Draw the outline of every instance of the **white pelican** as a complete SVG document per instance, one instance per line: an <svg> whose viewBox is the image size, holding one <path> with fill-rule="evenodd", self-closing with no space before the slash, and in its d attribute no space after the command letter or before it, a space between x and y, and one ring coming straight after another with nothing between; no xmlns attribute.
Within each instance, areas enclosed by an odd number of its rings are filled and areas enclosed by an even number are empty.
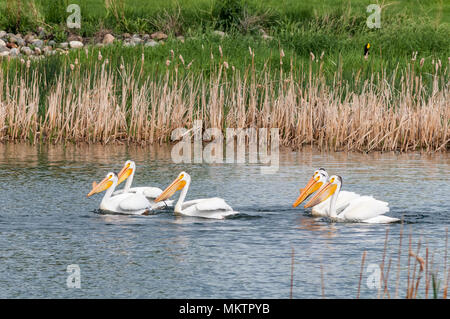
<svg viewBox="0 0 450 319"><path fill-rule="evenodd" d="M106 211L123 214L144 215L148 214L152 209L151 204L144 195L136 193L126 193L113 196L112 195L118 183L118 178L116 174L111 172L99 183L93 183L93 187L87 196L88 197L106 190L106 192L100 204L100 209Z"/></svg>
<svg viewBox="0 0 450 319"><path fill-rule="evenodd" d="M125 186L123 189L114 191L111 196L115 196L120 194L131 193L141 194L141 195L145 196L152 206L152 209L156 209L163 208L167 206L173 206L173 200L166 201L159 203L155 203L154 201L162 192L161 188L153 187L131 187L134 176L136 170L136 166L135 162L131 160L127 160L121 170L117 175L118 177L118 181L117 185L121 184L122 182L126 180Z"/></svg>
<svg viewBox="0 0 450 319"><path fill-rule="evenodd" d="M217 197L213 198L200 199L184 202L191 180L191 178L189 174L185 172L181 172L178 176L162 193L159 197L155 199L155 203L170 198L176 191L181 190L180 196L174 208L174 213L189 216L217 219L223 219L224 217L238 213L231 208L223 199Z"/></svg>
<svg viewBox="0 0 450 319"><path fill-rule="evenodd" d="M369 223L390 223L399 221L399 219L382 215L389 211L388 203L376 199L371 196L361 196L351 200L347 207L344 208L343 211L338 214L336 212L336 203L342 184L342 177L334 175L330 177L330 178L328 183L324 185L322 189L304 206L307 208L316 205L326 200L331 196L329 211L330 212L329 216L331 220L343 222L347 221Z"/></svg>
<svg viewBox="0 0 450 319"><path fill-rule="evenodd" d="M116 195L124 193L139 193L150 199L154 200L156 198L162 193L162 189L155 187L131 187L132 182L135 174L136 166L135 162L131 160L127 160L119 173L117 174L118 178L118 185L120 185L123 181L127 180L125 186L122 190L118 190L113 193L113 195Z"/></svg>
<svg viewBox="0 0 450 319"><path fill-rule="evenodd" d="M293 205L293 207L297 207L301 203L309 196L313 193L321 189L325 185L329 178L328 174L323 168L319 168L319 169L315 171L312 177L304 188L300 190L300 194L299 196ZM337 199L336 206L337 211L344 209L351 201L361 196L353 192L341 191ZM328 199L317 205L312 208L311 215L316 216L326 217L329 215L330 199Z"/></svg>

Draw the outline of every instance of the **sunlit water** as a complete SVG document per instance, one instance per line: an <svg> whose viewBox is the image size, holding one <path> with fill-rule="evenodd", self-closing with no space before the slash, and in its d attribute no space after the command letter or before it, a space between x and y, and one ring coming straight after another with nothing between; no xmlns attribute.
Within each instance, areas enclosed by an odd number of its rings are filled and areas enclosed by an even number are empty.
<svg viewBox="0 0 450 319"><path fill-rule="evenodd" d="M424 256L426 246L442 281L444 264L446 230L450 223L450 158L449 154L421 155L323 153L307 150L300 152L281 152L279 172L272 175L262 175L258 164L175 164L171 161L170 148L142 148L121 146L59 147L37 147L7 144L0 147L0 298L56 297L61 298L98 297L143 298L290 298L292 250L294 255L293 298L322 297L322 290L326 297L353 298L357 293L363 252L367 251L361 286L361 297L377 298L377 289L371 289L368 281L367 265L382 263L386 231L390 227L385 264L391 259L389 286L390 298L395 295L400 232L403 227L400 279L400 296L405 296L408 256L408 235L412 232L412 245L415 250L420 239L422 244L420 254ZM187 199L220 196L241 214L225 220L211 220L174 216L170 209L152 216L121 216L96 213L102 194L86 198L93 180L100 181L108 171L118 171L126 159L136 160L137 170L133 185L166 187L182 169L189 172L193 178ZM344 177L343 189L369 195L389 202L391 210L387 215L404 219L404 224L379 225L333 223L312 217L301 207L291 208L300 191L318 166ZM67 265L78 264L81 270L81 289L67 287Z"/></svg>

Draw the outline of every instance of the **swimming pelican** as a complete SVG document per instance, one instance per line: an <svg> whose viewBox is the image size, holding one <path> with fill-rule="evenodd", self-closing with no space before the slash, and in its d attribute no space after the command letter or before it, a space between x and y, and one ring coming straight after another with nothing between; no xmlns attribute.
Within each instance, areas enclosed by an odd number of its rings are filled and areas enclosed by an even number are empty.
<svg viewBox="0 0 450 319"><path fill-rule="evenodd" d="M126 193L113 196L112 195L118 183L118 177L115 173L111 172L99 183L93 183L93 187L87 196L88 197L106 190L106 192L100 204L100 209L103 210L116 213L137 215L148 214L152 209L151 204L144 195L136 193Z"/></svg>
<svg viewBox="0 0 450 319"><path fill-rule="evenodd" d="M329 217L333 220L341 222L351 221L355 222L372 223L390 223L399 221L399 219L382 215L389 211L388 203L376 199L371 196L361 196L350 201L347 207L344 208L343 211L338 214L336 212L336 203L342 184L342 178L339 176L333 175L323 187L304 207L307 208L318 204L326 200L331 196L329 211L330 212Z"/></svg>
<svg viewBox="0 0 450 319"><path fill-rule="evenodd" d="M329 178L328 174L323 168L319 168L319 169L315 171L312 177L304 188L300 190L300 194L299 196L293 205L293 207L297 207L301 203L310 195L315 192L321 189L325 185ZM337 211L344 209L351 201L361 196L353 192L341 191L337 199L336 206ZM313 216L317 216L326 217L329 215L330 197L321 203L314 206L311 213Z"/></svg>
<svg viewBox="0 0 450 319"><path fill-rule="evenodd" d="M173 200L170 200L159 203L155 203L154 201L162 192L161 188L153 187L131 187L134 176L136 170L136 166L135 162L131 160L127 160L121 170L118 174L118 181L117 185L119 185L126 180L125 186L123 189L114 191L112 196L120 195L118 194L133 193L140 194L145 196L152 206L152 209L156 209L163 208L169 206L173 206Z"/></svg>
<svg viewBox="0 0 450 319"><path fill-rule="evenodd" d="M162 193L159 197L155 199L155 203L170 198L176 191L181 190L180 196L174 208L174 213L189 216L217 219L223 219L224 217L238 213L231 208L223 199L217 197L213 198L200 199L184 202L191 180L191 178L189 174L185 172L181 172L178 176Z"/></svg>
<svg viewBox="0 0 450 319"><path fill-rule="evenodd" d="M116 195L124 193L139 193L145 196L150 199L154 199L158 197L162 192L161 188L153 187L131 187L132 182L135 174L136 166L135 162L131 160L127 160L119 173L117 174L118 178L118 185L120 185L123 181L127 180L125 186L122 190L115 191L113 195Z"/></svg>

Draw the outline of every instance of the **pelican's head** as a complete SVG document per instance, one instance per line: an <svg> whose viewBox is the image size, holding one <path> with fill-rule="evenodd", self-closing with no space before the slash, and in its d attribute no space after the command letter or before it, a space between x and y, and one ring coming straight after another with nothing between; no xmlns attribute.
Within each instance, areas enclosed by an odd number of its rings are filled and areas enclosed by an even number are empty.
<svg viewBox="0 0 450 319"><path fill-rule="evenodd" d="M328 182L321 188L319 192L316 193L304 207L306 208L314 206L324 201L334 194L338 189L339 191L342 185L342 179L339 175L334 175L330 177Z"/></svg>
<svg viewBox="0 0 450 319"><path fill-rule="evenodd" d="M120 184L128 178L134 172L136 167L135 162L131 160L127 160L121 170L118 174L118 185Z"/></svg>
<svg viewBox="0 0 450 319"><path fill-rule="evenodd" d="M296 201L294 202L293 207L296 207L301 203L310 195L318 190L322 186L325 184L328 178L328 173L323 168L319 168L319 169L315 171L313 175L307 184L303 189L300 189L300 194Z"/></svg>
<svg viewBox="0 0 450 319"><path fill-rule="evenodd" d="M99 193L106 190L111 187L114 183L115 182L117 182L118 178L116 174L112 172L111 172L106 175L106 176L101 182L97 184L95 181L92 183L92 190L87 194L87 198L97 193Z"/></svg>
<svg viewBox="0 0 450 319"><path fill-rule="evenodd" d="M176 191L181 190L186 186L186 184L190 182L190 176L189 174L185 172L181 172L173 182L155 199L155 202L159 202L167 199L171 197Z"/></svg>

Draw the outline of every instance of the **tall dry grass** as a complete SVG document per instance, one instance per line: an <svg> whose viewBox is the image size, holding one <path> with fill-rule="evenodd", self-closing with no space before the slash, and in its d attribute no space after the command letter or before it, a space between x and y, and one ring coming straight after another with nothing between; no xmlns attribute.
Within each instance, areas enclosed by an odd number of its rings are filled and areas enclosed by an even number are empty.
<svg viewBox="0 0 450 319"><path fill-rule="evenodd" d="M389 253L389 261L386 266L387 249L389 238L389 228L386 229L386 234L382 260L379 265L381 272L380 281L377 298L396 298L414 299L421 298L425 299L432 298L436 299L440 298L447 299L450 272L447 268L448 238L448 229L446 229L445 235L445 243L443 265L438 265L434 259L434 251L430 254L430 250L427 243L424 252L422 248L422 238L417 242L416 249L413 249L412 238L412 230L410 229L408 246L406 254L407 258L407 265L405 270L407 273L405 282L406 284L406 290L404 296L401 296L399 292L400 272L400 260L402 256L405 257L404 248L402 245L403 231L403 224L399 239L398 257L398 262L395 287L390 287L389 276L392 259L396 257ZM364 251L362 257L360 278L357 295L359 299L360 292L361 280L363 272L364 262L367 252Z"/></svg>
<svg viewBox="0 0 450 319"><path fill-rule="evenodd" d="M224 61L211 65L211 77L186 72L184 76L179 75L179 68L189 68L183 64L168 67L163 76L143 78L139 63L115 70L103 59L91 70L82 73L79 64L64 68L45 96L44 109L39 110L41 76L30 68L12 75L0 71L0 140L61 143L66 142L108 143L121 142L146 144L170 142L171 131L179 127L192 127L193 120L202 119L205 127L233 127L246 128L251 127L280 128L280 145L297 149L305 145L314 145L325 150L374 151L448 151L450 138L450 116L449 83L444 81L449 69L435 61L435 74L430 74L433 79L431 87L424 84L422 75L415 75L413 66L403 70L394 70L389 78L386 72L374 74L369 80L361 81L357 73L352 84L342 80L342 69L337 70L332 85L326 84L320 67L313 71L313 62L303 70L281 73L275 82L267 70L256 72L253 63L244 74L233 69ZM349 88L360 87L359 91Z"/></svg>

